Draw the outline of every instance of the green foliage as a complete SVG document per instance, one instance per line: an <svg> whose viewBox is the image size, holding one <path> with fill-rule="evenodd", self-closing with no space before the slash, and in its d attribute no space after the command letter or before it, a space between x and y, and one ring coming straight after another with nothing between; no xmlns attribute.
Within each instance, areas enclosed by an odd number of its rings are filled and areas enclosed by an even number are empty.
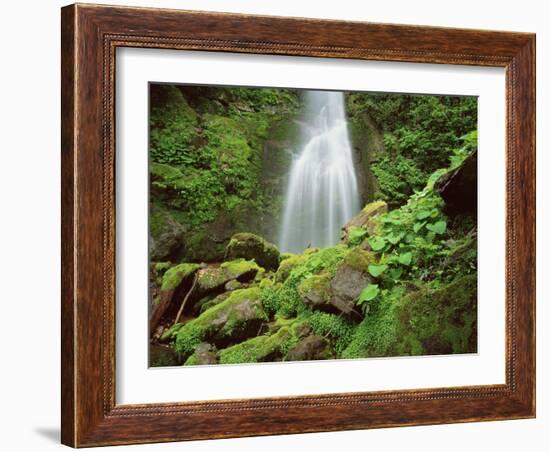
<svg viewBox="0 0 550 452"><path fill-rule="evenodd" d="M368 270L371 275L376 278L380 276L381 274L387 270L388 266L389 265L383 264L371 264L368 266Z"/></svg>
<svg viewBox="0 0 550 452"><path fill-rule="evenodd" d="M349 234L348 239L349 245L352 246L358 246L367 235L367 231L364 229L360 227L355 226L351 226L348 233Z"/></svg>
<svg viewBox="0 0 550 452"><path fill-rule="evenodd" d="M379 293L380 291L378 284L370 284L365 288L364 288L360 294L358 299L357 304L360 305L364 303L375 299Z"/></svg>
<svg viewBox="0 0 550 452"><path fill-rule="evenodd" d="M348 114L352 123L357 123L366 115L376 124L383 134L384 151L372 164L372 170L379 184L381 195L392 206L403 205L414 192L422 189L429 175L439 168L446 167L451 159L451 165L455 167L477 146L477 99L472 97L415 95L360 93L350 93L347 97Z"/></svg>
<svg viewBox="0 0 550 452"><path fill-rule="evenodd" d="M355 326L353 322L341 316L333 314L317 311L311 311L309 310L302 313L299 319L306 319L315 334L328 338L331 342L338 357L348 345L351 340Z"/></svg>

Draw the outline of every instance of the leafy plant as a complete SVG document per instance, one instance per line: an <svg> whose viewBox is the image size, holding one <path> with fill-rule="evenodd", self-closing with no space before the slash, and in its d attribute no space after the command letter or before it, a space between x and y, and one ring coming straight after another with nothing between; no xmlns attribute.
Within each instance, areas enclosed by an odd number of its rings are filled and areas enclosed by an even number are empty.
<svg viewBox="0 0 550 452"><path fill-rule="evenodd" d="M368 269L369 273L374 277L378 277L387 270L388 266L389 265L383 264L369 264Z"/></svg>
<svg viewBox="0 0 550 452"><path fill-rule="evenodd" d="M359 305L361 305L366 302L374 300L378 295L380 291L378 284L370 284L362 290L359 296L357 303Z"/></svg>

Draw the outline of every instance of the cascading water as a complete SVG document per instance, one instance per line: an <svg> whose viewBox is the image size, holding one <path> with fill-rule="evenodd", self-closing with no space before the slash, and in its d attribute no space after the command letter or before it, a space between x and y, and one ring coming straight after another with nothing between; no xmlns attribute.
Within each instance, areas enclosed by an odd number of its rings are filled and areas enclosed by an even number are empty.
<svg viewBox="0 0 550 452"><path fill-rule="evenodd" d="M298 157L293 162L285 198L283 219L279 243L280 251L301 253L307 246L318 247L330 246L339 242L340 229L359 209L360 203L356 178L344 107L344 100L342 92L316 91L307 91L306 96L306 111L305 120L302 127L303 145Z"/></svg>

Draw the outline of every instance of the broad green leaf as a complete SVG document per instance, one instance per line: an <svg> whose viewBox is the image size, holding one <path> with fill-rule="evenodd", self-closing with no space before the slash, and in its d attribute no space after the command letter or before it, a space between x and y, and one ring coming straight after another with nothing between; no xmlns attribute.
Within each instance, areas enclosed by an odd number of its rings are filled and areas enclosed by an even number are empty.
<svg viewBox="0 0 550 452"><path fill-rule="evenodd" d="M381 251L386 245L386 241L381 237L373 237L369 239L369 243L371 247L374 251Z"/></svg>
<svg viewBox="0 0 550 452"><path fill-rule="evenodd" d="M349 241L353 243L355 243L361 240L366 236L367 232L367 231L360 227L352 226L349 231Z"/></svg>
<svg viewBox="0 0 550 452"><path fill-rule="evenodd" d="M390 275L392 279L397 280L400 278L403 272L403 267L395 267L390 270Z"/></svg>
<svg viewBox="0 0 550 452"><path fill-rule="evenodd" d="M431 215L431 211L427 210L424 210L417 213L416 217L418 220L422 220L427 218Z"/></svg>
<svg viewBox="0 0 550 452"><path fill-rule="evenodd" d="M437 234L443 234L446 230L447 225L445 221L442 220L432 224L429 224L425 227L429 230Z"/></svg>
<svg viewBox="0 0 550 452"><path fill-rule="evenodd" d="M381 275L388 267L386 264L371 264L367 267L369 272L373 277L377 277Z"/></svg>
<svg viewBox="0 0 550 452"><path fill-rule="evenodd" d="M392 232L392 233L387 236L386 237L388 241L394 245L395 245L403 238L405 234L403 233L397 233L397 234Z"/></svg>
<svg viewBox="0 0 550 452"><path fill-rule="evenodd" d="M411 264L412 260L412 253L410 252L405 252L407 253L400 254L398 258L399 263L407 266Z"/></svg>
<svg viewBox="0 0 550 452"><path fill-rule="evenodd" d="M377 296L380 291L380 290L377 284L369 284L368 286L363 289L359 296L357 304L360 305L365 302L373 300Z"/></svg>
<svg viewBox="0 0 550 452"><path fill-rule="evenodd" d="M417 232L427 223L425 222L419 222L414 224L413 229L415 233L419 233Z"/></svg>

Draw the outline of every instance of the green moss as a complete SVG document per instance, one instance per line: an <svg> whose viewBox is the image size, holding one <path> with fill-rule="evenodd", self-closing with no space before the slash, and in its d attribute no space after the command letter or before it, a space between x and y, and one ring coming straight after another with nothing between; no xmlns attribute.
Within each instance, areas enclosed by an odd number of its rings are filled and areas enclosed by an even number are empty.
<svg viewBox="0 0 550 452"><path fill-rule="evenodd" d="M190 277L201 267L197 264L187 263L183 263L173 267L166 271L163 278L162 283L161 290L174 290L186 279Z"/></svg>
<svg viewBox="0 0 550 452"><path fill-rule="evenodd" d="M372 252L366 251L359 248L355 248L350 252L346 255L343 261L343 265L361 271L366 271L369 265L376 262L376 257Z"/></svg>
<svg viewBox="0 0 550 452"><path fill-rule="evenodd" d="M352 338L356 325L348 319L338 315L317 311L311 311L303 314L300 318L306 319L315 334L321 336L329 338L338 357L340 357L341 353L349 344Z"/></svg>
<svg viewBox="0 0 550 452"><path fill-rule="evenodd" d="M164 274L173 264L170 262L156 262L154 268L158 275L159 274Z"/></svg>
<svg viewBox="0 0 550 452"><path fill-rule="evenodd" d="M330 279L325 273L320 275L313 275L303 280L297 287L298 292L306 304L315 306L322 305L328 302L331 296Z"/></svg>
<svg viewBox="0 0 550 452"><path fill-rule="evenodd" d="M449 284L435 288L425 287L406 295L403 288L399 287L383 296L374 312L369 314L354 331L352 340L342 354L343 358L360 358L364 357L418 355L461 353L472 353L476 351L476 316L477 277L472 275L457 278Z"/></svg>
<svg viewBox="0 0 550 452"><path fill-rule="evenodd" d="M283 260L280 264L275 275L275 280L278 282L284 282L288 277L293 269L299 265L307 261L307 257L302 255L291 255Z"/></svg>
<svg viewBox="0 0 550 452"><path fill-rule="evenodd" d="M222 267L209 267L208 268L202 269L198 272L197 281L197 286L202 294L212 290L216 289L222 286L231 279Z"/></svg>
<svg viewBox="0 0 550 452"><path fill-rule="evenodd" d="M171 342L176 339L177 334L179 331L184 325L183 323L177 323L173 325L170 328L163 332L163 333L160 338L160 342Z"/></svg>
<svg viewBox="0 0 550 452"><path fill-rule="evenodd" d="M267 316L260 301L261 293L260 288L249 288L233 291L227 299L205 311L197 318L187 323L179 330L176 340L176 351L185 357L191 354L199 343L204 341L216 344L235 341L256 333L262 322L267 321Z"/></svg>
<svg viewBox="0 0 550 452"><path fill-rule="evenodd" d="M253 260L236 259L231 261L225 262L221 264L221 267L225 272L230 279L237 279L244 276L250 276L251 279L257 274L260 268Z"/></svg>
<svg viewBox="0 0 550 452"><path fill-rule="evenodd" d="M250 233L238 233L233 235L226 249L226 256L231 259L236 258L241 258L253 260L266 269L276 270L279 265L279 251L276 246L257 235Z"/></svg>
<svg viewBox="0 0 550 452"><path fill-rule="evenodd" d="M219 355L221 364L253 363L267 361L272 361L283 356L287 347L285 347L286 343L291 341L293 337L288 327L282 327L277 332L272 335L259 336L220 351Z"/></svg>

